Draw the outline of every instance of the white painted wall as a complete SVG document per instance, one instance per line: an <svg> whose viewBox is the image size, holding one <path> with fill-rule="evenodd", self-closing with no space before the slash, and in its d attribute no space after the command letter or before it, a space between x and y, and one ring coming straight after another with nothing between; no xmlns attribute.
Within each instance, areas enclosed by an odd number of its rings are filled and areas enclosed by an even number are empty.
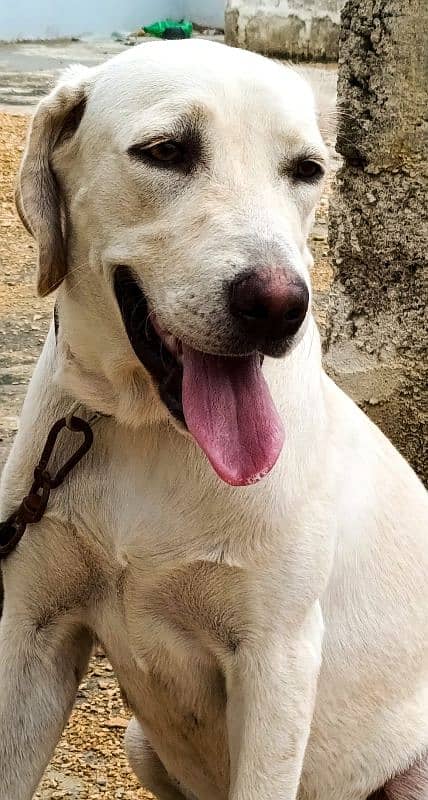
<svg viewBox="0 0 428 800"><path fill-rule="evenodd" d="M211 25L223 25L224 11L224 0L0 0L0 40L11 40L21 38L53 38L63 36L90 34L108 36L114 31L128 31L165 17L180 18L185 16L198 22Z"/></svg>
<svg viewBox="0 0 428 800"><path fill-rule="evenodd" d="M298 18L309 22L315 17L328 17L334 22L340 24L340 11L344 4L345 0L229 0L226 4L229 9L238 9L241 16L249 19L257 15L269 17L275 16L281 18L286 18L294 15Z"/></svg>

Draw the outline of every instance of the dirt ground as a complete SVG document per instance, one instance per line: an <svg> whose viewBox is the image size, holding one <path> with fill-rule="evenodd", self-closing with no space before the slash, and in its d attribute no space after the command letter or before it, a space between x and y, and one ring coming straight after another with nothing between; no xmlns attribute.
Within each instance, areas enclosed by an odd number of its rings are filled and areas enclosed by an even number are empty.
<svg viewBox="0 0 428 800"><path fill-rule="evenodd" d="M51 319L53 299L37 299L34 288L36 246L18 220L14 206L13 187L29 119L25 114L0 113L0 470L18 426L18 417L26 386L41 348ZM140 788L128 769L121 745L128 715L123 706L111 666L100 651L92 658L89 672L79 690L75 709L36 796L41 800L67 798L116 800L129 798L140 800L153 796ZM313 234L312 247L316 263L313 277L316 312L322 328L325 319L326 297L332 276L327 247L327 217L330 186L322 200Z"/></svg>

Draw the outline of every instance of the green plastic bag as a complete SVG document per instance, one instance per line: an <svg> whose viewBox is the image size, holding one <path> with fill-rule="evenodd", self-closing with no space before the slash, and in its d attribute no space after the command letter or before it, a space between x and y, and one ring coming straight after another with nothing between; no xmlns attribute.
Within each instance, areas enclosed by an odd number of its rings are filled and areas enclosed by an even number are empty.
<svg viewBox="0 0 428 800"><path fill-rule="evenodd" d="M174 38L174 30L180 38L189 38L192 36L193 28L192 23L186 20L182 20L178 21L169 19L164 19L144 27L144 32L159 38Z"/></svg>

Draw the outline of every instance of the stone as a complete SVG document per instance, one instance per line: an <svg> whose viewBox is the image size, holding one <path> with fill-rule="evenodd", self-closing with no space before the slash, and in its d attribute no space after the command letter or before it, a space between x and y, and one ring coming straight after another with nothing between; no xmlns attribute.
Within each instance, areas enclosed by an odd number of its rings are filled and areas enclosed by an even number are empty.
<svg viewBox="0 0 428 800"><path fill-rule="evenodd" d="M340 21L340 10L345 0L263 0L227 0L225 12L225 40L227 44L247 48L267 55L298 60L336 61L338 56Z"/></svg>
<svg viewBox="0 0 428 800"><path fill-rule="evenodd" d="M428 7L426 0L348 0L343 11L338 83L339 117L337 148L343 159L330 209L330 241L334 267L334 279L330 292L325 361L329 373L361 406L393 442L424 480L428 480L427 395L428 378L427 291L428 175L426 158L428 125L427 56Z"/></svg>

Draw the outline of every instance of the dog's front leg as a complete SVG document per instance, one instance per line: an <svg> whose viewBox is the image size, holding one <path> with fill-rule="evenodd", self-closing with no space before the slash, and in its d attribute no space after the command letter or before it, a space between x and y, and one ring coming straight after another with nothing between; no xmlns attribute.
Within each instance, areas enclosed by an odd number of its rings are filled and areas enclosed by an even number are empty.
<svg viewBox="0 0 428 800"><path fill-rule="evenodd" d="M22 607L9 611L7 602L0 624L0 800L31 800L70 713L80 679L88 661L91 647L91 636L65 614L60 614L55 618L43 619L43 612L37 623ZM41 576L35 576L34 581L41 581Z"/></svg>
<svg viewBox="0 0 428 800"><path fill-rule="evenodd" d="M323 625L320 607L317 602L298 626L289 626L281 617L266 619L264 628L239 644L227 670L228 725L231 766L230 800L295 800L298 790L304 754L311 724L320 663Z"/></svg>

